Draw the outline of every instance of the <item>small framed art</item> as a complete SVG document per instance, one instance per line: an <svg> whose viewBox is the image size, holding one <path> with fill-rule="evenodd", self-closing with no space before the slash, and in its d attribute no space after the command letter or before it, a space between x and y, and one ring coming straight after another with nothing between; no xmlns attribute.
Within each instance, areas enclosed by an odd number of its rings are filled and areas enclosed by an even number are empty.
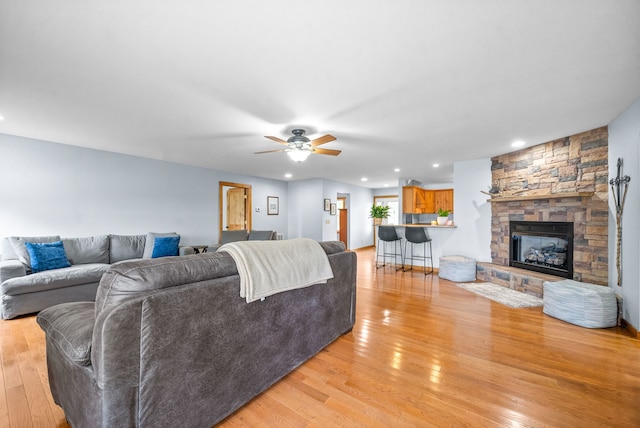
<svg viewBox="0 0 640 428"><path fill-rule="evenodd" d="M270 215L278 215L279 213L279 198L275 196L268 196L267 199L267 214Z"/></svg>
<svg viewBox="0 0 640 428"><path fill-rule="evenodd" d="M330 199L324 199L324 211L330 211L330 207L331 203Z"/></svg>
<svg viewBox="0 0 640 428"><path fill-rule="evenodd" d="M336 203L331 203L330 206L330 215L336 215L337 205Z"/></svg>

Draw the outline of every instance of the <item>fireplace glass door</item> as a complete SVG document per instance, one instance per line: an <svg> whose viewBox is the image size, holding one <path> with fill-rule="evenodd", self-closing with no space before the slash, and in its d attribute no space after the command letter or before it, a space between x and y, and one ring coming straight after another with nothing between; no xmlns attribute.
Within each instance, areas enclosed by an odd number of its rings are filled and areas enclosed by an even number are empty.
<svg viewBox="0 0 640 428"><path fill-rule="evenodd" d="M526 222L510 221L511 238L510 249L510 266L517 267L568 278L573 278L573 223L561 222Z"/></svg>

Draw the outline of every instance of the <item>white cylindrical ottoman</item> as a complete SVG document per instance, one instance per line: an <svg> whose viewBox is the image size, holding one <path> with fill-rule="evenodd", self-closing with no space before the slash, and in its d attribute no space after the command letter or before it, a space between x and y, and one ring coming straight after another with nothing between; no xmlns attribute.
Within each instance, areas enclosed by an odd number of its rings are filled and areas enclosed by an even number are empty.
<svg viewBox="0 0 640 428"><path fill-rule="evenodd" d="M617 324L617 302L614 291L611 287L580 282L568 279L555 282L544 282L543 305L543 312L548 315L579 326L590 328L603 328L612 327Z"/></svg>
<svg viewBox="0 0 640 428"><path fill-rule="evenodd" d="M456 282L460 282L475 281L476 277L476 260L462 256L443 256L439 258L439 277L445 279Z"/></svg>

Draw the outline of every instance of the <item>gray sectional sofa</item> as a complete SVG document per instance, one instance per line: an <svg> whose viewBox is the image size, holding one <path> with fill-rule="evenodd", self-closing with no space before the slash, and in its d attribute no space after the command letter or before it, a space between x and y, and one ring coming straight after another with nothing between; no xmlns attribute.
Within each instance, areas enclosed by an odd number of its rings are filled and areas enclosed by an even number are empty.
<svg viewBox="0 0 640 428"><path fill-rule="evenodd" d="M240 280L234 259L226 252L209 253L159 259L127 261L111 266L102 278L95 302L74 302L49 307L38 314L37 321L45 332L49 382L54 401L63 408L66 418L73 427L211 427L239 408L351 329L355 321L356 285L356 254L346 250L340 241L321 243L335 277L327 282L280 293L249 303L239 296Z"/></svg>
<svg viewBox="0 0 640 428"><path fill-rule="evenodd" d="M180 236L174 233L149 233L142 235L104 235L81 238L60 238L60 236L14 237L3 238L0 242L0 307L2 319L10 319L18 316L37 312L45 308L59 303L79 301L95 301L96 291L101 277L111 264L124 260L151 257L153 250L153 244L156 237ZM26 243L52 243L62 241L64 252L68 261L67 267L32 272L32 262ZM185 254L193 253L193 249L189 247L181 247L178 253Z"/></svg>

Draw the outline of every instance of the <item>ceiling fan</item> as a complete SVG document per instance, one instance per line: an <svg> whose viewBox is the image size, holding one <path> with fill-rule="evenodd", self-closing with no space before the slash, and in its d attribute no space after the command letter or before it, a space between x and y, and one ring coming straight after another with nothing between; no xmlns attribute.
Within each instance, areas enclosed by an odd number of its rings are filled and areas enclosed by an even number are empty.
<svg viewBox="0 0 640 428"><path fill-rule="evenodd" d="M334 136L328 134L313 140L311 140L304 135L306 131L303 129L294 129L290 132L294 135L285 141L277 137L271 136L266 136L264 137L288 147L284 149L257 152L254 154L259 154L277 152L286 152L292 160L299 162L304 161L311 153L318 154L329 155L336 156L340 154L340 150L317 148L317 146L336 140Z"/></svg>

